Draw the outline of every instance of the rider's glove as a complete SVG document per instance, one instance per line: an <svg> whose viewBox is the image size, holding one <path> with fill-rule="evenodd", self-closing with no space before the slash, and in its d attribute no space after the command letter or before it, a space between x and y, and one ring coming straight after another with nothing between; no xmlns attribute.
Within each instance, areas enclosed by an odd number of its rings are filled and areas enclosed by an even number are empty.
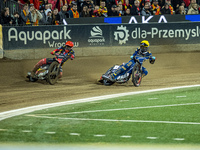
<svg viewBox="0 0 200 150"><path fill-rule="evenodd" d="M133 55L129 57L132 59L134 59Z"/></svg>
<svg viewBox="0 0 200 150"><path fill-rule="evenodd" d="M75 58L74 55L71 55L70 59L73 60Z"/></svg>
<svg viewBox="0 0 200 150"><path fill-rule="evenodd" d="M149 60L150 63L153 64L154 64L156 57L152 56Z"/></svg>

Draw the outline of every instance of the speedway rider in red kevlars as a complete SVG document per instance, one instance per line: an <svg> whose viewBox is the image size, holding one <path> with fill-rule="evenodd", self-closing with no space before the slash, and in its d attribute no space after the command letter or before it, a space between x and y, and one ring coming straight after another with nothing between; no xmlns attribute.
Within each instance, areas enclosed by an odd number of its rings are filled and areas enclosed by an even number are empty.
<svg viewBox="0 0 200 150"><path fill-rule="evenodd" d="M56 49L51 52L52 55L56 55L56 57L54 58L45 58L40 60L34 67L31 72L31 76L34 77L36 72L40 67L41 66L47 64L51 64L56 58L58 62L61 63L60 70L60 74L59 78L63 77L62 76L62 65L69 59L73 60L75 57L75 53L73 49L72 51L72 49L74 45L72 41L67 41L64 46L62 46Z"/></svg>

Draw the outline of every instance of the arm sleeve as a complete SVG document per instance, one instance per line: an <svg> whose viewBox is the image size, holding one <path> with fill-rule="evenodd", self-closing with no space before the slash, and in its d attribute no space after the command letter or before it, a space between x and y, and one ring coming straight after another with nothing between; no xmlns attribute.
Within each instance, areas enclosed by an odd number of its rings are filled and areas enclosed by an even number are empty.
<svg viewBox="0 0 200 150"><path fill-rule="evenodd" d="M38 15L40 21L43 17L43 16L38 10L37 12L37 16Z"/></svg>
<svg viewBox="0 0 200 150"><path fill-rule="evenodd" d="M148 52L145 58L148 59L150 59L152 57L152 53L150 52Z"/></svg>
<svg viewBox="0 0 200 150"><path fill-rule="evenodd" d="M22 19L25 24L27 20L27 18L24 14L23 11L21 11L21 15L20 13Z"/></svg>
<svg viewBox="0 0 200 150"><path fill-rule="evenodd" d="M37 16L35 13L34 16L31 12L31 20L32 22L36 22Z"/></svg>
<svg viewBox="0 0 200 150"><path fill-rule="evenodd" d="M136 56L139 50L139 48L137 48L133 54L132 56L134 56L132 57Z"/></svg>

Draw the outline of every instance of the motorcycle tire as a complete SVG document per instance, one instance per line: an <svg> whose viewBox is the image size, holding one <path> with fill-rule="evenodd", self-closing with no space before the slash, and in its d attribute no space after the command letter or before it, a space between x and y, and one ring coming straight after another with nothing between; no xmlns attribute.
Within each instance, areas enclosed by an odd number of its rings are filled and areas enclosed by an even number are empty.
<svg viewBox="0 0 200 150"><path fill-rule="evenodd" d="M132 81L134 85L134 86L139 87L141 83L142 79L142 74L141 65L140 64L136 62L136 63L133 68L132 73Z"/></svg>
<svg viewBox="0 0 200 150"><path fill-rule="evenodd" d="M57 61L53 61L55 62L52 62L48 69L47 80L49 84L53 85L57 82L60 72L59 63Z"/></svg>
<svg viewBox="0 0 200 150"><path fill-rule="evenodd" d="M106 86L110 86L110 85L114 84L114 82L106 80L103 80L103 84Z"/></svg>
<svg viewBox="0 0 200 150"><path fill-rule="evenodd" d="M28 81L35 82L39 79L34 78L33 79L30 75L29 79L30 80Z"/></svg>

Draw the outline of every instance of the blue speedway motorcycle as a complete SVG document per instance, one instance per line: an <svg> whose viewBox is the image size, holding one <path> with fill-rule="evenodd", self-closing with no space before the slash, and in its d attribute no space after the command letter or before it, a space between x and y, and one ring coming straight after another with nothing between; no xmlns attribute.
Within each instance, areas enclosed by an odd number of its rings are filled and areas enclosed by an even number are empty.
<svg viewBox="0 0 200 150"><path fill-rule="evenodd" d="M142 75L143 73L142 68L143 62L147 59L144 57L135 57L137 58L133 58L135 63L132 64L129 68L129 69L123 72L121 72L117 78L116 77L114 82L113 82L105 78L102 77L102 75L98 81L103 84L107 86L109 86L115 83L115 82L120 84L128 82L131 78L132 76L132 81L134 85L134 86L139 87L141 83L142 79ZM113 73L117 70L121 68L125 63L121 64L123 65L115 65L107 70L105 74L103 75L108 76Z"/></svg>

